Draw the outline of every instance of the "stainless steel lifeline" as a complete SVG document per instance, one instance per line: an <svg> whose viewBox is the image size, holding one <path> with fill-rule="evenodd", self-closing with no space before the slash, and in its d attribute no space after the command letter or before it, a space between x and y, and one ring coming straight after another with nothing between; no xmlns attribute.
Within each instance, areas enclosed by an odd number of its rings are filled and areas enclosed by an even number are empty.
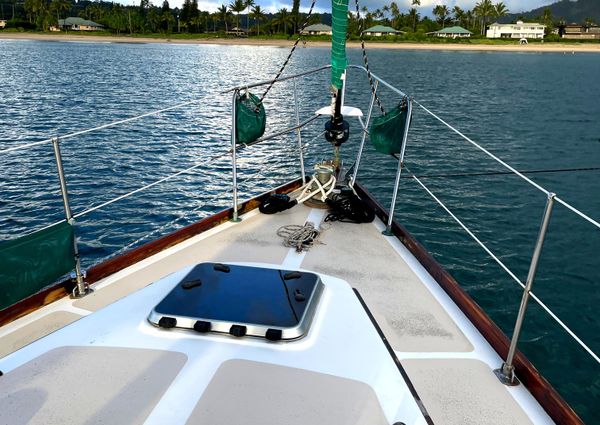
<svg viewBox="0 0 600 425"><path fill-rule="evenodd" d="M493 370L502 383L512 386L520 384L515 375L513 362L529 299L539 260L542 250L556 195L549 192L538 236L532 257L528 274L513 334L506 361L502 365L500 369Z"/></svg>
<svg viewBox="0 0 600 425"><path fill-rule="evenodd" d="M53 145L54 153L60 185L61 192L66 219L69 224L73 226L75 225L75 221L73 217L69 201L68 191L64 171L59 144L59 138L57 137L51 139ZM85 296L91 291L85 282L81 267L80 258L76 238L75 236L73 239L75 266L75 272L76 286L73 291L72 296L78 298Z"/></svg>

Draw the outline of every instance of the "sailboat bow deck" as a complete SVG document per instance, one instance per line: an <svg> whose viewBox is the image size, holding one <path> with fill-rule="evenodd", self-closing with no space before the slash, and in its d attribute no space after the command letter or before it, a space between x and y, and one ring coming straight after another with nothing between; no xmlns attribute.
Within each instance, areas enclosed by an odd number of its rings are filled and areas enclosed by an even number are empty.
<svg viewBox="0 0 600 425"><path fill-rule="evenodd" d="M395 236L382 236L386 211L359 184L356 191L375 208L379 217L374 223L360 224L333 223L322 227L321 242L303 254L283 246L275 231L286 224L323 223L324 211L300 205L271 217L257 212L260 197L241 206L241 223L231 222L232 210L227 210L89 270L95 292L78 300L64 297L2 327L0 337L4 357L0 362L5 382L12 374L20 377L38 373L44 355L73 346L71 356L87 356L85 349L137 349L142 357L149 348L183 354L180 371L174 370L171 383L162 383L162 390L143 397L155 405L130 423L159 423L172 413L176 397L191 378L182 376L183 371L193 375L199 353L214 353L200 378L202 390L192 391L173 421L191 423L216 412L209 409L234 376L240 377L235 384L247 389L261 376L276 376L295 381L301 370L309 371L303 389L284 393L291 397L299 397L319 413L319 401L308 395L326 382L328 388L350 388L343 399L330 400L333 411L344 411L352 397L359 397L368 416L358 416L356 423L448 423L453 424L478 423L500 424L553 423L577 423L562 400L520 354L517 361L519 377L530 387L504 387L491 372L501 361L497 351L506 349L508 340L456 283L396 221L393 226ZM190 266L203 262L260 264L287 269L308 270L322 275L327 289L314 326L304 339L271 345L252 341L238 343L233 337L191 335L186 331L180 336L153 327L145 321L150 309ZM243 391L232 396L234 404L261 406L246 416L259 424L264 400ZM124 337L124 331L99 324L98 319L123 316L123 329L135 329L140 335ZM49 406L29 412L32 423L42 422ZM535 401L536 391L546 393L541 403L552 402L555 410L547 412ZM234 421L244 416L217 406L217 411ZM21 312L32 310L39 300L29 300L21 305ZM119 412L119 405L95 405L96 409ZM58 383L34 381L50 393ZM329 417L325 423L352 423L341 417ZM300 182L293 182L279 189L285 193L295 189ZM282 388L268 385L263 390L281 394ZM373 364L360 363L378 352ZM369 328L367 341L357 335ZM45 364L57 366L56 355ZM272 418L284 420L279 409ZM22 395L33 389L22 384ZM132 382L123 381L123 387L139 385ZM250 345L256 354L243 353ZM340 297L343 301L331 301L332 294ZM7 393L0 395L0 400L9 401ZM350 319L364 314L363 320ZM244 366L253 366L240 374Z"/></svg>

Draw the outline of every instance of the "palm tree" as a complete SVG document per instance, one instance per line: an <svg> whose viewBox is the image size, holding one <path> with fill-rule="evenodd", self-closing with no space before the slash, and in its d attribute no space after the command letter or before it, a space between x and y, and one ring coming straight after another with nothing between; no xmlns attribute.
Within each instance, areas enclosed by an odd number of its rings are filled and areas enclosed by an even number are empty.
<svg viewBox="0 0 600 425"><path fill-rule="evenodd" d="M213 32L216 33L216 26L218 22L220 19L219 12L215 12L211 14L210 15L213 22Z"/></svg>
<svg viewBox="0 0 600 425"><path fill-rule="evenodd" d="M416 27L418 16L416 6L420 6L421 4L420 0L412 0L410 4L414 7L410 10L410 13L413 17L413 32L416 32Z"/></svg>
<svg viewBox="0 0 600 425"><path fill-rule="evenodd" d="M396 26L398 23L400 16L400 11L398 6L397 3L392 1L390 4L390 12L392 16L392 27L396 28Z"/></svg>
<svg viewBox="0 0 600 425"><path fill-rule="evenodd" d="M257 23L257 33L259 37L260 35L260 22L264 20L266 17L260 6L261 5L257 5L252 8L252 19L256 21Z"/></svg>
<svg viewBox="0 0 600 425"><path fill-rule="evenodd" d="M219 16L224 23L226 32L228 32L228 22L230 15L231 17L231 12L227 7L226 5L221 5L221 7L219 7L217 12Z"/></svg>
<svg viewBox="0 0 600 425"><path fill-rule="evenodd" d="M190 24L195 26L196 28L196 32L199 33L200 31L200 27L203 22L203 17L200 15L193 17L190 20Z"/></svg>
<svg viewBox="0 0 600 425"><path fill-rule="evenodd" d="M253 0L245 0L245 5L247 10L246 25L246 30L249 31L249 24L250 12L251 8L255 5L255 1Z"/></svg>
<svg viewBox="0 0 600 425"><path fill-rule="evenodd" d="M388 5L384 5L382 9L382 16L384 19L384 20L388 21L387 16L387 15L390 11L390 7Z"/></svg>
<svg viewBox="0 0 600 425"><path fill-rule="evenodd" d="M293 24L291 16L286 8L281 8L277 13L275 18L272 23L277 26L279 31L280 26L283 25L284 29L284 33L287 34L287 28L288 24Z"/></svg>
<svg viewBox="0 0 600 425"><path fill-rule="evenodd" d="M436 5L433 10L433 14L437 17L441 24L442 28L444 28L445 22L445 20L450 13L449 8L445 5Z"/></svg>
<svg viewBox="0 0 600 425"><path fill-rule="evenodd" d="M481 34L484 35L485 33L487 22L487 18L494 15L495 11L495 8L491 0L482 0L478 2L473 10L476 15L480 18L481 22Z"/></svg>
<svg viewBox="0 0 600 425"><path fill-rule="evenodd" d="M452 10L452 14L454 15L454 23L457 25L463 26L464 14L465 14L463 10L458 6L454 6Z"/></svg>
<svg viewBox="0 0 600 425"><path fill-rule="evenodd" d="M496 18L506 16L509 12L508 8L506 6L503 2L500 2L494 5L494 15Z"/></svg>
<svg viewBox="0 0 600 425"><path fill-rule="evenodd" d="M416 8L411 8L408 14L409 18L412 18L413 26L413 32L416 32L416 26L419 21L420 17L418 12Z"/></svg>
<svg viewBox="0 0 600 425"><path fill-rule="evenodd" d="M62 12L70 10L72 6L71 2L67 0L52 0L51 4L50 5L50 9L51 11L56 13L57 21L57 25L59 25L60 15Z"/></svg>
<svg viewBox="0 0 600 425"><path fill-rule="evenodd" d="M241 12L245 10L246 6L246 5L244 0L235 0L229 5L229 9L237 14L237 19L236 26L239 31L240 26L239 21L239 16Z"/></svg>

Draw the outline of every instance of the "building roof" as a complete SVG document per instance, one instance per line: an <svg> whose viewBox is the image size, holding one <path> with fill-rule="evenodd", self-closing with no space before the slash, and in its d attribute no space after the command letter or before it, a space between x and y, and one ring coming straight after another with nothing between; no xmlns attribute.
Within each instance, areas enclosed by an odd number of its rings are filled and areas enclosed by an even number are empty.
<svg viewBox="0 0 600 425"><path fill-rule="evenodd" d="M542 24L534 22L527 22L519 21L516 23L500 23L496 22L490 25L491 26L500 26L500 27L504 26L509 27L509 26L522 25L533 25L538 26L542 25Z"/></svg>
<svg viewBox="0 0 600 425"><path fill-rule="evenodd" d="M473 33L464 28L459 26L454 26L452 27L447 27L442 29L438 31L434 31L433 34L445 33L446 34L471 34Z"/></svg>
<svg viewBox="0 0 600 425"><path fill-rule="evenodd" d="M402 32L391 27L382 25L376 25L374 26L369 28L363 31L366 32L371 32L390 33L395 33Z"/></svg>
<svg viewBox="0 0 600 425"><path fill-rule="evenodd" d="M308 31L325 32L332 31L332 27L329 26L324 24L314 24L306 27L305 27L303 31Z"/></svg>
<svg viewBox="0 0 600 425"><path fill-rule="evenodd" d="M95 27L103 27L103 25L87 20L77 17L69 17L65 19L59 19L58 22L59 26L70 25L88 26Z"/></svg>

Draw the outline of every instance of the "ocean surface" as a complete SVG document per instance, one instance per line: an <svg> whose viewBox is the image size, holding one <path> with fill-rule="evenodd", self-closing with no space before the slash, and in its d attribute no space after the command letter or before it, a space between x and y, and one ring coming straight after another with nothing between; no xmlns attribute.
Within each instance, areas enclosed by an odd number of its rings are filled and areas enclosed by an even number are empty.
<svg viewBox="0 0 600 425"><path fill-rule="evenodd" d="M231 165L228 159L231 95L219 93L231 86L272 78L288 53L288 48L266 47L44 42L0 40L0 149L72 133L188 101L180 108L63 140L61 146L73 211L77 214L196 164L196 169L79 217L77 230L84 267L193 222L231 204ZM546 170L600 167L600 55L588 54L376 50L369 51L371 69L519 170ZM421 180L524 282L547 196L516 176L503 174L464 176L505 170L416 106L405 162L411 173L430 176ZM562 206L555 206L534 286L534 293L595 352L600 354L600 290L600 230ZM395 215L449 271L507 334L511 335L522 292L520 288L413 179L402 179ZM541 307L531 302L519 347L588 423L600 423L600 367ZM63 219L63 211L51 144L3 154L0 160L0 241L23 235ZM299 175L297 140L291 135L239 152L240 198L245 199ZM533 173L529 177L595 219L600 219L600 170ZM397 162L367 146L358 177L382 202L389 205ZM269 132L294 124L293 82L277 84L265 100ZM327 70L314 79L297 80L301 117L306 117L329 103ZM307 167L332 154L322 135L322 121L303 131ZM286 75L329 63L329 49L300 47L286 70ZM362 71L349 71L346 103L368 110L369 85ZM360 139L358 123L351 122L352 139L342 147L347 165L353 162ZM401 99L384 87L379 91L385 109L391 109ZM360 49L349 50L350 63L361 64Z"/></svg>

